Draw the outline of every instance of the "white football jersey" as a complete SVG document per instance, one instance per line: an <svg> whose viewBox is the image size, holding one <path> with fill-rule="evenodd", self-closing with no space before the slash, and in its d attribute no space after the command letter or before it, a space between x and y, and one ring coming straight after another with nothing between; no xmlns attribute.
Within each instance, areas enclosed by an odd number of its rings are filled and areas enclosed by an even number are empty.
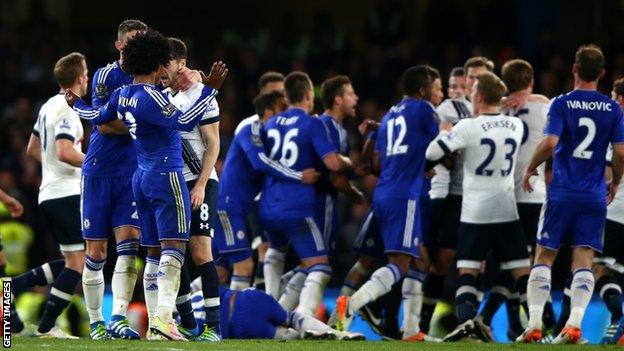
<svg viewBox="0 0 624 351"><path fill-rule="evenodd" d="M436 169L436 173L441 167L441 177L432 179L432 192L435 189L440 189L439 191L435 191L434 194L437 198L446 196L446 194L440 196L444 189L454 195L462 196L463 168L463 156L460 151L455 157L453 169L449 171L445 168L440 166ZM473 111L472 103L465 97L460 99L448 99L442 102L438 107L436 111L442 122L449 122L456 125L460 120L472 117ZM445 185L443 182L447 182Z"/></svg>
<svg viewBox="0 0 624 351"><path fill-rule="evenodd" d="M48 200L61 198L74 195L79 195L81 191L81 168L72 166L59 160L57 154L56 140L65 139L72 141L76 150L82 152L83 128L79 117L67 104L63 94L57 94L46 102L40 109L37 120L33 129L33 134L39 137L41 146L42 179L39 192L39 203Z"/></svg>
<svg viewBox="0 0 624 351"><path fill-rule="evenodd" d="M198 178L202 168L204 153L206 149L204 142L202 138L199 126L212 123L217 122L219 117L219 108L217 100L213 98L210 101L208 107L203 116L198 126L189 132L181 131L182 143L182 151L184 162L183 175L186 182L194 180ZM201 94L203 84L197 83L187 90L173 95L169 87L165 91L169 97L172 104L181 111L185 111L194 104ZM213 167L209 178L219 181L216 171Z"/></svg>
<svg viewBox="0 0 624 351"><path fill-rule="evenodd" d="M516 201L519 203L544 203L546 196L545 169L545 164L540 165L537 170L539 174L530 178L534 191L529 193L522 190L522 181L524 173L531 160L533 153L543 138L543 133L547 120L547 115L549 103L542 99L531 99L523 106L515 111L507 111L505 114L518 117L523 122L524 128L524 134L517 158L515 173L515 187Z"/></svg>
<svg viewBox="0 0 624 351"><path fill-rule="evenodd" d="M619 223L624 224L624 176L620 184L619 189L615 197L607 209L607 214L606 218ZM607 153L607 161L611 162L612 158L612 154L613 150L610 144Z"/></svg>
<svg viewBox="0 0 624 351"><path fill-rule="evenodd" d="M497 223L513 221L519 219L517 210L514 192L514 168L518 150L522 140L523 132L523 124L519 118L498 114L494 115L482 115L475 118L461 120L455 125L450 133L440 137L440 141L451 152L463 149L464 159L463 198L462 203L461 222L468 223Z"/></svg>

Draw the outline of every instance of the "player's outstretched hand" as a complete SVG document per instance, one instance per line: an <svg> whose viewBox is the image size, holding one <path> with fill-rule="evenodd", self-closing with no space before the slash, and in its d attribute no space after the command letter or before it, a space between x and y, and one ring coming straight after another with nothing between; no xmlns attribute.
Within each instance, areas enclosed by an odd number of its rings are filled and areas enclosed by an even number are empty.
<svg viewBox="0 0 624 351"><path fill-rule="evenodd" d="M524 174L523 176L522 185L523 190L530 193L534 190L532 185L530 183L530 178L535 175L538 175L537 170L531 170L527 169Z"/></svg>
<svg viewBox="0 0 624 351"><path fill-rule="evenodd" d="M11 216L11 217L16 218L20 217L23 213L23 209L24 210L22 205L19 201L12 197L7 195L7 197L2 201L5 206L9 212Z"/></svg>
<svg viewBox="0 0 624 351"><path fill-rule="evenodd" d="M318 173L314 168L307 168L302 171L302 176L301 183L306 184L314 184L317 180L320 175L319 171Z"/></svg>
<svg viewBox="0 0 624 351"><path fill-rule="evenodd" d="M358 127L358 129L361 135L365 135L372 131L378 130L380 123L371 119L365 119Z"/></svg>
<svg viewBox="0 0 624 351"><path fill-rule="evenodd" d="M529 92L522 91L520 92L516 92L513 96L504 98L501 102L501 109L507 111L516 111L522 106L526 103L530 96Z"/></svg>
<svg viewBox="0 0 624 351"><path fill-rule="evenodd" d="M434 168L431 169L425 173L425 178L429 180L431 180L436 174L436 172Z"/></svg>
<svg viewBox="0 0 624 351"><path fill-rule="evenodd" d="M185 91L192 87L195 83L203 81L199 71L189 69L188 67L182 67L178 72L178 76L176 80L172 85L172 89L179 91Z"/></svg>
<svg viewBox="0 0 624 351"><path fill-rule="evenodd" d="M65 99L68 105L71 107L80 99L80 96L79 96L72 91L71 90L67 90L65 94Z"/></svg>
<svg viewBox="0 0 624 351"><path fill-rule="evenodd" d="M214 62L208 75L203 78L203 83L208 86L216 90L220 88L224 81L229 71L227 68L226 64L221 61L217 61L219 62Z"/></svg>
<svg viewBox="0 0 624 351"><path fill-rule="evenodd" d="M205 192L205 183L204 185L200 184L202 183L196 182L195 186L191 189L190 194L191 204L194 211L199 209L204 202Z"/></svg>
<svg viewBox="0 0 624 351"><path fill-rule="evenodd" d="M608 205L613 201L618 190L618 184L614 182L611 182L608 186L607 201L607 205Z"/></svg>

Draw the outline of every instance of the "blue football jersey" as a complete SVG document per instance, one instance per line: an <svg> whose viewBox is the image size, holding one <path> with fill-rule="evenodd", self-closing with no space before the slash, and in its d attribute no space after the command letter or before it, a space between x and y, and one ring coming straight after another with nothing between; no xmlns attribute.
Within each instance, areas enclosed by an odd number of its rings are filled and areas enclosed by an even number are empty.
<svg viewBox="0 0 624 351"><path fill-rule="evenodd" d="M437 136L439 127L433 106L424 100L405 98L402 101L392 107L383 118L378 131L375 147L380 156L381 169L379 179L374 194L374 199L387 198L419 199L424 177L425 154L428 144Z"/></svg>
<svg viewBox="0 0 624 351"><path fill-rule="evenodd" d="M159 171L163 172L182 171L184 162L182 155L180 130L190 131L198 124L205 111L210 100L215 98L217 92L209 87L204 86L201 94L197 101L184 113L178 110L174 105L169 102L168 97L152 85L144 84L133 84L123 88L119 93L118 105L117 109L118 113L123 119L135 143L138 164L138 168L145 171Z"/></svg>
<svg viewBox="0 0 624 351"><path fill-rule="evenodd" d="M552 135L560 137L554 153L553 162L553 178L547 193L549 199L560 201L572 201L585 202L606 201L606 185L604 171L606 163L605 158L609 143L624 143L624 126L622 118L622 111L617 102L596 91L580 90L576 90L553 99L549 109L545 135Z"/></svg>
<svg viewBox="0 0 624 351"><path fill-rule="evenodd" d="M254 198L258 195L262 187L262 181L265 173L284 180L299 183L301 179L301 173L293 170L269 158L265 151L261 133L262 123L256 115L242 121L238 127L226 157L219 184L218 208L244 214L252 212Z"/></svg>
<svg viewBox="0 0 624 351"><path fill-rule="evenodd" d="M327 129L330 140L340 154L348 157L350 152L350 148L348 140L348 134L346 130L339 122L329 115L323 114L320 118ZM338 194L338 192L333 186L330 179L331 173L324 165L322 161L319 160L318 165L321 175L317 181L316 186L318 192L323 196L328 193L335 198Z"/></svg>
<svg viewBox="0 0 624 351"><path fill-rule="evenodd" d="M130 137L126 135L102 135L94 125L90 136L87 153L82 168L83 174L90 176L131 176L135 170L137 165L136 160L136 153ZM92 107L98 108L106 104L115 90L125 85L131 84L133 80L132 76L123 71L117 61L97 70L92 81Z"/></svg>
<svg viewBox="0 0 624 351"><path fill-rule="evenodd" d="M301 171L308 168L315 168L326 155L338 150L329 140L328 131L320 118L308 115L304 110L297 108L290 108L283 113L272 118L264 127L265 143L270 158L296 171ZM260 212L263 217L268 219L301 218L314 215L315 203L315 189L313 185L309 185L287 181L267 174L264 180L263 189L263 194L260 204Z"/></svg>

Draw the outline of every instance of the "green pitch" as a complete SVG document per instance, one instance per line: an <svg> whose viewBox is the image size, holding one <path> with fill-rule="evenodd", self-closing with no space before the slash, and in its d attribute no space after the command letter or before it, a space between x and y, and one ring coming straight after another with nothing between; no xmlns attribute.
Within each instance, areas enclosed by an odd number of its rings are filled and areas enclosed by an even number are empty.
<svg viewBox="0 0 624 351"><path fill-rule="evenodd" d="M618 346L581 345L540 345L506 344L460 343L446 343L442 344L426 343L380 342L350 342L328 341L290 341L230 340L217 344L185 342L147 341L129 341L117 340L97 342L86 339L76 340L60 340L25 338L13 338L11 348L17 350L39 351L46 350L57 351L85 350L90 351L107 350L130 351L134 350L149 351L207 350L214 351L222 350L241 351L251 350L256 351L268 350L285 351L295 350L324 351L355 351L360 350L391 351L420 350L424 351L435 350L459 350L463 351L502 350L617 350Z"/></svg>

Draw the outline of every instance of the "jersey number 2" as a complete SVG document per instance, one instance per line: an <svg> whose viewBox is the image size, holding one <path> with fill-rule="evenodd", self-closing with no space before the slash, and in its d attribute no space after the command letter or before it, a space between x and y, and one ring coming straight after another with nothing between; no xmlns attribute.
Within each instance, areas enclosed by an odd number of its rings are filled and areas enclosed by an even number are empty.
<svg viewBox="0 0 624 351"><path fill-rule="evenodd" d="M587 127L587 134L580 144L574 149L573 153L573 157L581 159L589 159L593 156L593 151L587 150L593 141L596 135L596 126L593 120L587 117L581 117L579 120L579 127Z"/></svg>

